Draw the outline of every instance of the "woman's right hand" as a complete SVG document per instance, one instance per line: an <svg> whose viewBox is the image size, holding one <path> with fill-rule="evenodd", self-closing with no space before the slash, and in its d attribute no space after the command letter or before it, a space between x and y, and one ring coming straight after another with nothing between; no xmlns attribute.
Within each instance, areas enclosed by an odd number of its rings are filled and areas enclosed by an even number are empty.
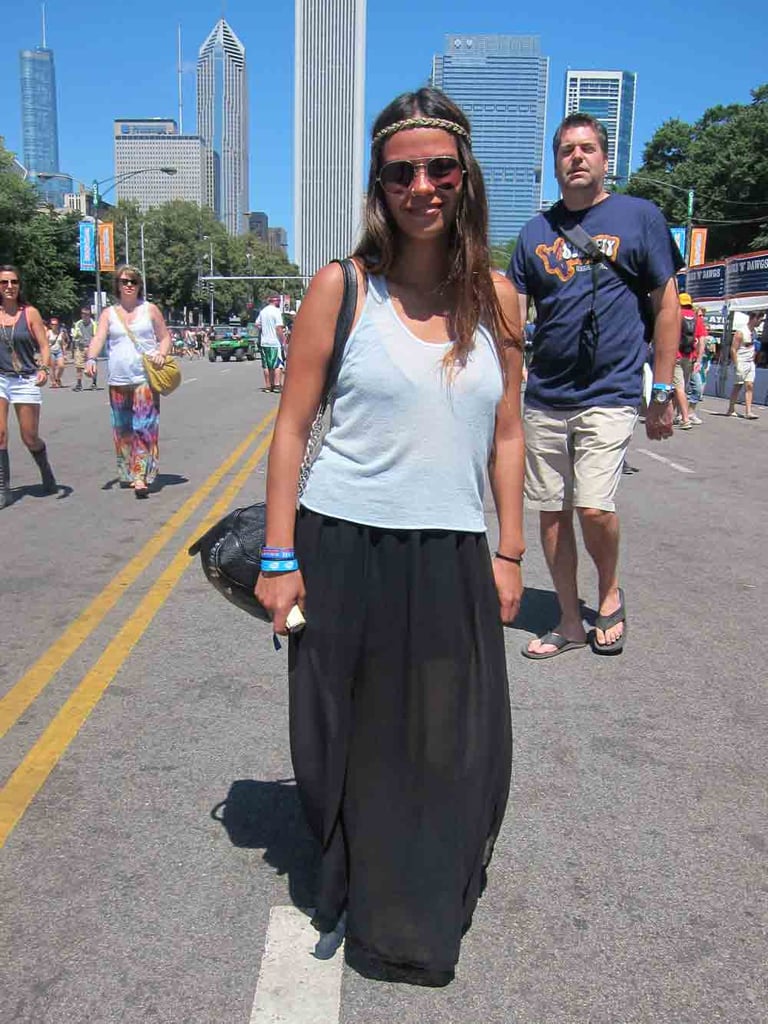
<svg viewBox="0 0 768 1024"><path fill-rule="evenodd" d="M86 360L84 371L85 375L91 378L95 377L97 369L97 364L95 359L92 357Z"/></svg>
<svg viewBox="0 0 768 1024"><path fill-rule="evenodd" d="M274 632L280 635L287 635L286 618L292 607L297 604L303 613L306 593L303 579L300 569L292 572L282 573L260 573L255 588L255 596L263 606L272 616Z"/></svg>

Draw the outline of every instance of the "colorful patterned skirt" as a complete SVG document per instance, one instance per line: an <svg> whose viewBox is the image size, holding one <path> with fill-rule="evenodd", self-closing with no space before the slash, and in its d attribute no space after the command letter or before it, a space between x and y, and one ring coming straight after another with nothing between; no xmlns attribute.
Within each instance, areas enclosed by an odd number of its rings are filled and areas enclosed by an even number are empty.
<svg viewBox="0 0 768 1024"><path fill-rule="evenodd" d="M160 402L159 395L146 384L122 386L110 385L109 390L113 436L116 452L119 478L121 482L132 482L142 480L149 484L155 479L158 469L159 447L159 420Z"/></svg>

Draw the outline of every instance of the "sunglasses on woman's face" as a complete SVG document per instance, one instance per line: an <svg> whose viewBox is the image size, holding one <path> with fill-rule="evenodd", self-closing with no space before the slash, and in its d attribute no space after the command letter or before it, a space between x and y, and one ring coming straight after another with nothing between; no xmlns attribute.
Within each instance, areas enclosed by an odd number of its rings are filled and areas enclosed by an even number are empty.
<svg viewBox="0 0 768 1024"><path fill-rule="evenodd" d="M123 286L128 286L135 287L139 284L135 279L123 278L119 278L119 284Z"/></svg>
<svg viewBox="0 0 768 1024"><path fill-rule="evenodd" d="M382 167L377 180L384 191L390 194L404 194L412 187L418 168L423 168L426 176L432 186L440 190L453 190L458 188L465 173L458 159L451 156L440 156L422 160L399 160L388 162Z"/></svg>
<svg viewBox="0 0 768 1024"><path fill-rule="evenodd" d="M19 285L19 281L16 279L0 279L0 287L15 287Z"/></svg>

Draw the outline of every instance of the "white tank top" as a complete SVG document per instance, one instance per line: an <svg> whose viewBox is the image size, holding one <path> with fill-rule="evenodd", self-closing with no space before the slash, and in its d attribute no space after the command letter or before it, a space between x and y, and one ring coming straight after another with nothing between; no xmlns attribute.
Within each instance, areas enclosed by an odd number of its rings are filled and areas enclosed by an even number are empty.
<svg viewBox="0 0 768 1024"><path fill-rule="evenodd" d="M324 515L367 525L398 529L437 529L485 532L483 501L487 464L494 437L496 408L504 392L502 373L493 341L485 328L479 328L466 367L458 367L450 380L441 362L451 343L428 343L417 338L397 316L384 279L370 276L364 309L348 340L334 398L330 426L308 480L301 504Z"/></svg>
<svg viewBox="0 0 768 1024"><path fill-rule="evenodd" d="M108 384L120 386L143 384L148 383L142 360L142 354L157 350L157 343L147 303L143 302L138 307L138 312L129 326L139 346L138 351L113 307L109 307L109 324L107 342L108 368Z"/></svg>

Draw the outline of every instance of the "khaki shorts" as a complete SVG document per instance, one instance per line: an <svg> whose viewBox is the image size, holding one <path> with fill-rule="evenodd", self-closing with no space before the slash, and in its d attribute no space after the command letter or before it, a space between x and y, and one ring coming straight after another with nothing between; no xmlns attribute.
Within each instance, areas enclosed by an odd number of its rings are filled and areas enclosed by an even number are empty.
<svg viewBox="0 0 768 1024"><path fill-rule="evenodd" d="M563 511L579 507L615 512L615 498L621 476L623 462L638 416L635 407L602 408L598 407L578 410L542 410L526 407L524 413L524 424L526 448L525 493L530 505L540 511Z"/></svg>
<svg viewBox="0 0 768 1024"><path fill-rule="evenodd" d="M738 362L735 369L735 374L734 383L739 386L754 383L755 379L755 362L750 362L739 365Z"/></svg>
<svg viewBox="0 0 768 1024"><path fill-rule="evenodd" d="M672 383L674 388L685 388L686 384L684 369L682 363L679 359L675 364Z"/></svg>
<svg viewBox="0 0 768 1024"><path fill-rule="evenodd" d="M74 357L74 366L79 369L84 369L86 361L85 350L76 346L75 346L73 355Z"/></svg>

